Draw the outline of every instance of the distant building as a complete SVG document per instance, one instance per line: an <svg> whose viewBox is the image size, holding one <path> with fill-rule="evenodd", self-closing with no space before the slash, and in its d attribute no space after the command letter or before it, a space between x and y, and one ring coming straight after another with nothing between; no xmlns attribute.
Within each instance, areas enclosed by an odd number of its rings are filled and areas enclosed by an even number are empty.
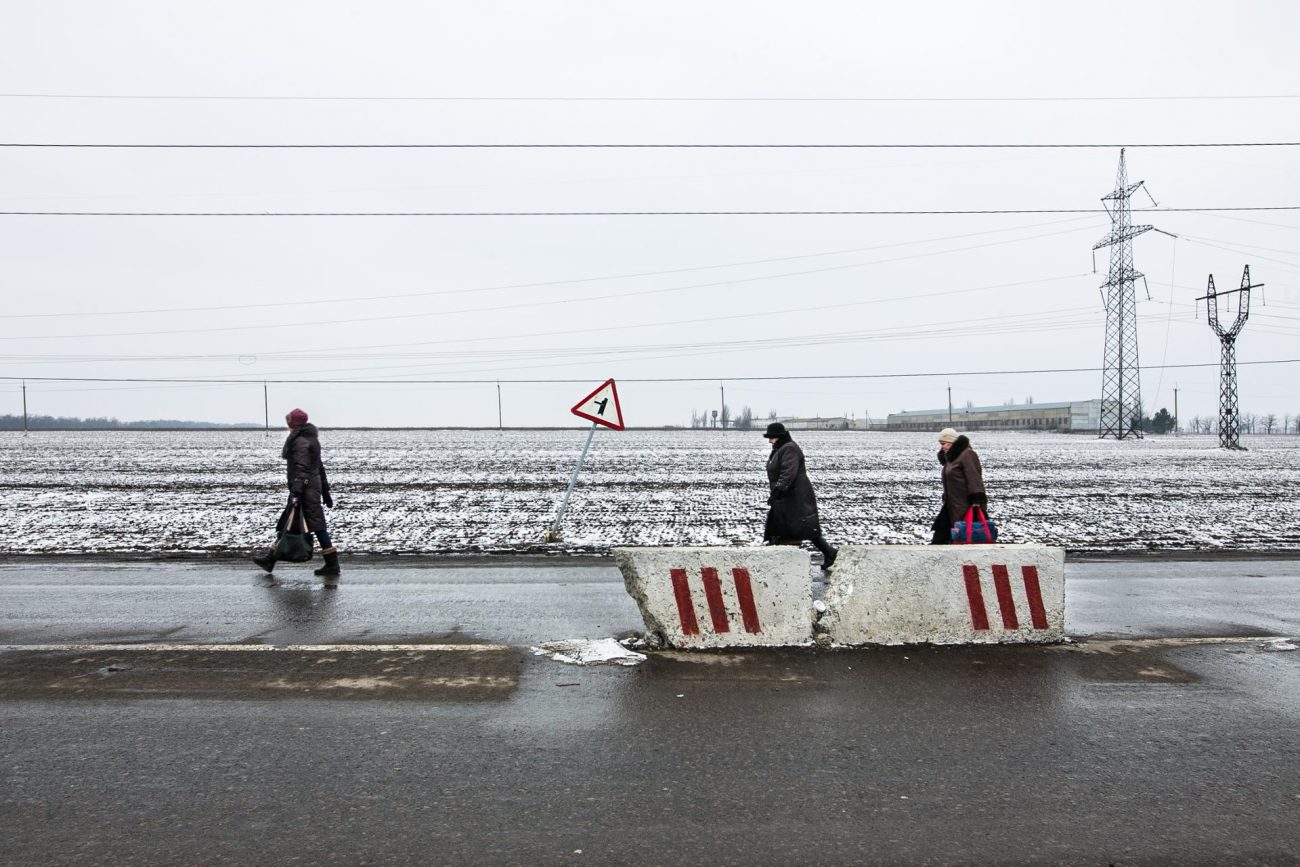
<svg viewBox="0 0 1300 867"><path fill-rule="evenodd" d="M852 425L849 419L845 417L831 417L825 418L816 417L812 418L785 418L780 420L788 430L848 430Z"/></svg>
<svg viewBox="0 0 1300 867"><path fill-rule="evenodd" d="M1015 404L979 407L954 407L950 413L947 408L893 413L888 416L886 428L892 431L916 431L935 432L949 425L959 431L1026 430L1069 432L1097 432L1100 427L1100 399L1072 402Z"/></svg>

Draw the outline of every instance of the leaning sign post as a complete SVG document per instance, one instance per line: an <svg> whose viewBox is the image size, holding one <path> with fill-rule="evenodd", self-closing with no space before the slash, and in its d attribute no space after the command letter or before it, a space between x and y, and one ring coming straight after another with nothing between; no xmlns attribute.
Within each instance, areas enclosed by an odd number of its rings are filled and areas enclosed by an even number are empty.
<svg viewBox="0 0 1300 867"><path fill-rule="evenodd" d="M562 540L561 522L595 432L596 428L601 425L620 431L625 429L615 382L611 377L570 409L573 414L593 422L579 457L557 514L551 526L544 534L544 541L553 542Z"/></svg>

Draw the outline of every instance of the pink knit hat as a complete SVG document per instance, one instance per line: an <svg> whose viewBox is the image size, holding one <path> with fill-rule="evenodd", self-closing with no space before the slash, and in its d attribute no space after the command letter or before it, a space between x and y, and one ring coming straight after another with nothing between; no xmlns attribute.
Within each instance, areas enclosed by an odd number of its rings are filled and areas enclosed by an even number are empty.
<svg viewBox="0 0 1300 867"><path fill-rule="evenodd" d="M303 410L299 408L294 408L285 417L288 425L292 430L300 427L308 421L308 414Z"/></svg>

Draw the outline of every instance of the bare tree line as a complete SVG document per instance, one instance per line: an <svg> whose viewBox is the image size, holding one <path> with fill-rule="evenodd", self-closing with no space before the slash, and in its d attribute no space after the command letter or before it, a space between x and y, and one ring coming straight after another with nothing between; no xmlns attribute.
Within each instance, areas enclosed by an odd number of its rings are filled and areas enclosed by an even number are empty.
<svg viewBox="0 0 1300 867"><path fill-rule="evenodd" d="M1280 417L1275 413L1259 414L1247 412L1239 414L1239 431L1244 434L1257 435L1300 435L1300 414L1284 414ZM1198 416L1191 417L1187 424L1187 432L1195 434L1202 433L1207 434L1216 433L1218 429L1218 416Z"/></svg>
<svg viewBox="0 0 1300 867"><path fill-rule="evenodd" d="M720 410L714 410L692 411L691 422L691 428L712 428L719 427L724 429L747 430L753 429L756 425L755 415L750 407L746 406L733 416L732 411L729 405L724 404ZM774 421L778 418L776 411L771 410L767 419Z"/></svg>

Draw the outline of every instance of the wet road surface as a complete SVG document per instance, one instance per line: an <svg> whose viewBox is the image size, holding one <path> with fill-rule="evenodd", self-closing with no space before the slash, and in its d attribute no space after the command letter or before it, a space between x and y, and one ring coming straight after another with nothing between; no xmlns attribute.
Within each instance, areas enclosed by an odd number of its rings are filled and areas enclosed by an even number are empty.
<svg viewBox="0 0 1300 867"><path fill-rule="evenodd" d="M554 566L543 560L496 565L442 565L439 561L391 559L348 564L339 590L326 592L311 574L311 565L281 565L270 580L257 568L240 561L162 562L0 559L0 645L72 642L169 642L307 644L404 642L529 644L567 638L599 638L639 631L644 627L615 567L607 562ZM1109 560L1067 563L1067 633L1076 637L1095 635L1158 637L1300 635L1300 559L1289 560L1149 561Z"/></svg>
<svg viewBox="0 0 1300 867"><path fill-rule="evenodd" d="M1300 650L1300 565L1297 561L1071 563L1068 574L1067 628L1076 641L1060 646L654 654L634 668L572 667L531 654L527 645L556 638L602 638L641 626L613 568L521 564L488 568L357 567L334 593L286 575L276 587L232 564L9 563L0 569L0 864L65 864L804 864L809 863L1298 864L1300 855Z"/></svg>

